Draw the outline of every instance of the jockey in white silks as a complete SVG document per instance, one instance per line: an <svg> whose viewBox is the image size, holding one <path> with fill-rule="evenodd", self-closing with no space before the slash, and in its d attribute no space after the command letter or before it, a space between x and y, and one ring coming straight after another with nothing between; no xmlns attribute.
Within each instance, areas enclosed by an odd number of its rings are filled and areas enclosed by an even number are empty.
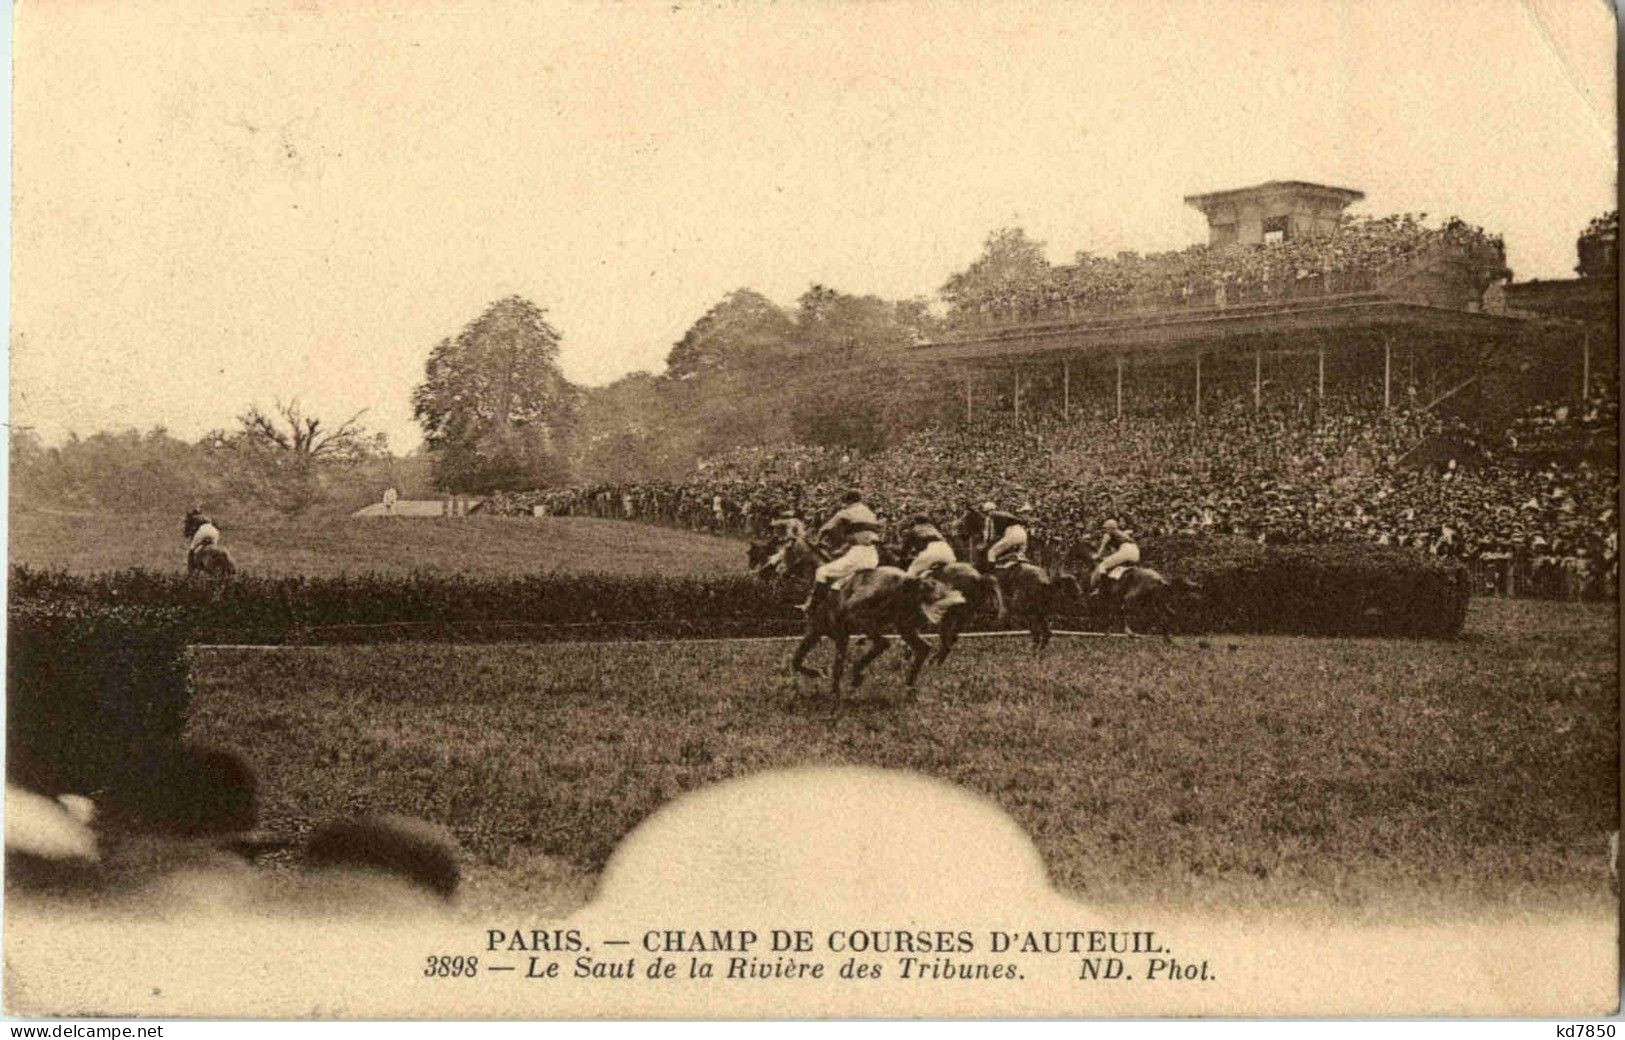
<svg viewBox="0 0 1625 1040"><path fill-rule="evenodd" d="M1116 520L1108 519L1104 524L1102 537L1095 554L1101 558L1091 574L1090 591L1091 595L1097 592L1102 579L1116 567L1139 564L1141 558L1140 553L1131 533L1120 526Z"/></svg>
<svg viewBox="0 0 1625 1040"><path fill-rule="evenodd" d="M984 516L983 542L987 545L986 558L991 567L1003 566L1024 560L1028 542L1026 526L1021 516L999 510L992 501L983 504L981 511Z"/></svg>
<svg viewBox="0 0 1625 1040"><path fill-rule="evenodd" d="M904 554L914 554L907 570L908 577L918 577L936 568L957 562L953 549L939 529L923 514L917 514L911 518L902 542Z"/></svg>
<svg viewBox="0 0 1625 1040"><path fill-rule="evenodd" d="M792 509L787 508L780 511L769 525L779 548L759 568L762 572L778 568L783 562L788 549L794 542L806 539L806 528L804 523Z"/></svg>
<svg viewBox="0 0 1625 1040"><path fill-rule="evenodd" d="M878 550L880 521L871 509L863 503L861 494L851 490L844 495L842 508L818 530L819 540L832 538L844 545L845 550L839 557L823 564L815 571L815 582L811 593L800 609L812 612L830 591L851 575L880 566Z"/></svg>
<svg viewBox="0 0 1625 1040"><path fill-rule="evenodd" d="M188 551L189 556L204 546L218 546L220 542L220 531L202 511L199 507L193 507L187 514L183 524L183 536L189 540Z"/></svg>

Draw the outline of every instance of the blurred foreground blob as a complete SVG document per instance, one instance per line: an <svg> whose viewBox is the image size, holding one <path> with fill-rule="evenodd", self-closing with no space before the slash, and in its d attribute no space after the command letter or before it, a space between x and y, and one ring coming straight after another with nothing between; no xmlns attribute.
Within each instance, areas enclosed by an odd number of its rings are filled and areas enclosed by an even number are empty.
<svg viewBox="0 0 1625 1040"><path fill-rule="evenodd" d="M139 807L147 817L178 833L191 836L225 835L247 831L257 824L259 813L258 780L252 768L241 755L228 750L188 746L167 768L160 770L145 793L145 803Z"/></svg>
<svg viewBox="0 0 1625 1040"><path fill-rule="evenodd" d="M94 804L83 796L65 795L52 799L8 783L5 790L5 861L7 885L13 887L76 887L93 880L100 871L101 855L96 836L90 826L95 814Z"/></svg>
<svg viewBox="0 0 1625 1040"><path fill-rule="evenodd" d="M331 822L315 830L305 848L305 862L315 868L383 873L418 886L446 900L454 897L461 879L460 852L456 841L445 829L421 820L393 815L381 815Z"/></svg>
<svg viewBox="0 0 1625 1040"><path fill-rule="evenodd" d="M94 815L94 804L87 798L74 795L63 795L54 800L8 783L5 792L5 849L8 856L19 855L60 862L77 861L91 864L100 860L95 834L89 827Z"/></svg>

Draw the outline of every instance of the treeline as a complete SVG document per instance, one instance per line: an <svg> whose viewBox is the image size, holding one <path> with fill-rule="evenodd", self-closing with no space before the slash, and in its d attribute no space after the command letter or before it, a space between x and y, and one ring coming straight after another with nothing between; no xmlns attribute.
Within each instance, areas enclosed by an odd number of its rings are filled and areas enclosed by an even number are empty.
<svg viewBox="0 0 1625 1040"><path fill-rule="evenodd" d="M890 301L871 295L851 295L815 284L789 309L748 288L731 292L690 327L670 351L663 373L636 372L607 386L583 391L573 443L572 478L582 483L672 480L692 472L697 461L742 446L768 446L795 443L863 452L880 449L900 433L955 415L959 398L943 371L909 364L906 349L934 334L937 325L924 300Z"/></svg>
<svg viewBox="0 0 1625 1040"><path fill-rule="evenodd" d="M72 436L61 445L47 446L32 430L13 429L10 450L12 508L74 511L173 512L195 503L209 509L245 513L347 513L378 500L383 488L394 485L404 498L432 494L428 458L420 453L398 458L383 451L352 460L303 466L292 460L278 467L273 460L247 461L238 452L221 449L217 434L190 442L157 427L146 431L132 429L98 433L88 437Z"/></svg>

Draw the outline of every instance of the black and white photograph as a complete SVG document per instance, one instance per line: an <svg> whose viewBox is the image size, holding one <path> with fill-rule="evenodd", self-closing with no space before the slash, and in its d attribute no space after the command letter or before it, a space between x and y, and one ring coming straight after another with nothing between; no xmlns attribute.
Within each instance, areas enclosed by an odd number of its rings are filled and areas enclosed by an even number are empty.
<svg viewBox="0 0 1625 1040"><path fill-rule="evenodd" d="M13 6L3 1013L22 1020L855 1019L1492 1016L1591 1021L1619 1011L1619 284L1615 10L1601 0L1225 0L734 2L38 0Z"/></svg>

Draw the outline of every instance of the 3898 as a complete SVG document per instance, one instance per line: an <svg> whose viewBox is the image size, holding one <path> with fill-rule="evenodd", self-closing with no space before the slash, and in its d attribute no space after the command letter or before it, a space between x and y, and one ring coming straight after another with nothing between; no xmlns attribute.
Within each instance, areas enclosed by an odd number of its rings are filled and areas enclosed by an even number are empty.
<svg viewBox="0 0 1625 1040"><path fill-rule="evenodd" d="M478 957L471 955L429 955L423 973L424 977L443 978L471 977L478 973Z"/></svg>

